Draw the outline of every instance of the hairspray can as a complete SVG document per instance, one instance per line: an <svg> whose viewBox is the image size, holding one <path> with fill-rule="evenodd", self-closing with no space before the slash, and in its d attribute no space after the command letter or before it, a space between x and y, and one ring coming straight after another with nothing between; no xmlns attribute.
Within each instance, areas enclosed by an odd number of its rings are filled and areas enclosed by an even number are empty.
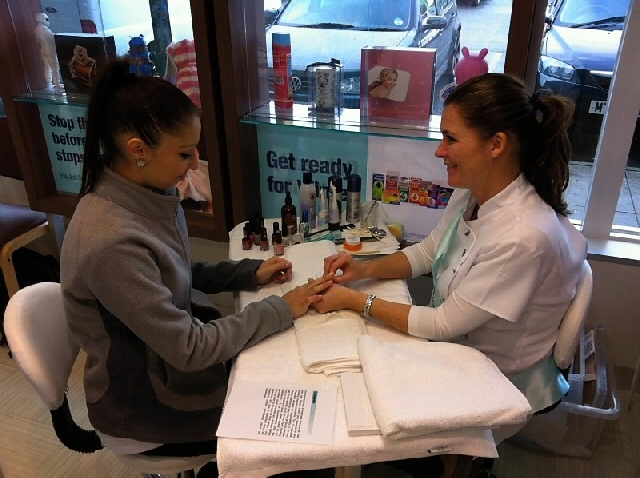
<svg viewBox="0 0 640 478"><path fill-rule="evenodd" d="M275 106L282 108L293 108L293 103L292 88L291 84L292 76L291 51L291 43L290 34L286 33L272 33L273 77L274 75L274 90Z"/></svg>
<svg viewBox="0 0 640 478"><path fill-rule="evenodd" d="M361 177L357 174L352 174L348 176L347 183L347 195L346 218L347 222L354 223L360 221L360 206L361 184Z"/></svg>

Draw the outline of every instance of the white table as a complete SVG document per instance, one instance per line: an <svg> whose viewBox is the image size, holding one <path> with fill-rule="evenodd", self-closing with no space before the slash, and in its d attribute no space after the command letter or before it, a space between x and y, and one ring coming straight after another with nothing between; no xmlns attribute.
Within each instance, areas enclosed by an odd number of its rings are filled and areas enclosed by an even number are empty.
<svg viewBox="0 0 640 478"><path fill-rule="evenodd" d="M217 460L221 478L262 478L282 472L304 469L338 468L338 476L359 476L359 465L370 463L428 456L437 454L448 453L493 458L498 456L490 429L478 428L436 433L403 440L389 440L380 435L348 436L342 394L339 390L334 429L333 444L329 446L226 438L218 438ZM230 379L230 390L235 381L244 381L292 383L306 385L341 385L338 377L307 373L301 365L294 330L290 328L265 340L241 353L236 359ZM377 293L382 288L389 292L391 300L408 301L409 297L405 282L400 279L374 283L364 282L360 289L375 288ZM389 341L407 341L418 340L374 322L368 322L367 327L369 335ZM237 226L230 234L231 245L230 258L257 257L268 258L271 254L254 249L250 251L242 251L240 246L241 232ZM247 303L278 292L281 286L267 286L256 292L242 292L237 299L240 308Z"/></svg>

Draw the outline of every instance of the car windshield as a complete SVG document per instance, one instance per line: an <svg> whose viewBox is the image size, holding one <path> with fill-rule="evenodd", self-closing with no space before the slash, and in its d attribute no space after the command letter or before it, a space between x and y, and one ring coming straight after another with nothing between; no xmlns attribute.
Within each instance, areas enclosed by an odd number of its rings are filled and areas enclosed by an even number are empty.
<svg viewBox="0 0 640 478"><path fill-rule="evenodd" d="M622 29L624 22L629 10L630 0L565 0L559 8L555 21L555 25L579 28L618 29Z"/></svg>
<svg viewBox="0 0 640 478"><path fill-rule="evenodd" d="M410 0L397 0L393 1L383 0L292 0L287 3L276 24L297 27L348 29L383 31L404 31L412 27L414 13L413 8L414 2Z"/></svg>

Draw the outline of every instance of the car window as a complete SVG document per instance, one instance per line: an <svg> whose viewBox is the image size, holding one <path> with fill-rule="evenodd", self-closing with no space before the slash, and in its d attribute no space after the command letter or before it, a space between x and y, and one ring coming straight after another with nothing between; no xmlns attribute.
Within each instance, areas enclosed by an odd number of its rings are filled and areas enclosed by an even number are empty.
<svg viewBox="0 0 640 478"><path fill-rule="evenodd" d="M435 16L436 14L436 6L434 0L421 0L420 5L420 16L423 17L427 12L429 16Z"/></svg>
<svg viewBox="0 0 640 478"><path fill-rule="evenodd" d="M408 30L412 23L412 0L401 0L390 2L383 0L291 0L280 16L278 25L299 27L312 26L323 26L334 25L336 29L341 26L361 30Z"/></svg>
<svg viewBox="0 0 640 478"><path fill-rule="evenodd" d="M437 4L439 15L443 15L451 6L453 2L452 0L437 0Z"/></svg>
<svg viewBox="0 0 640 478"><path fill-rule="evenodd" d="M613 20L613 23L618 25L618 29L621 29L629 9L630 0L566 0L559 8L555 23L557 26L567 26L572 27L589 23ZM593 26L601 26L597 24Z"/></svg>

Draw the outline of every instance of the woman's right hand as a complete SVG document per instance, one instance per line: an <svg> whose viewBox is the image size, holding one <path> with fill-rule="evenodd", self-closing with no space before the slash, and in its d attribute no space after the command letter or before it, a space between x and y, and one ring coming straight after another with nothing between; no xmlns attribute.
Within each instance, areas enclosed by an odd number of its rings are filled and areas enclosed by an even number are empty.
<svg viewBox="0 0 640 478"><path fill-rule="evenodd" d="M301 285L283 295L283 299L288 303L293 313L294 319L299 317L308 311L310 305L321 299L323 294L333 283L334 273L326 274L319 278L310 280L307 284Z"/></svg>
<svg viewBox="0 0 640 478"><path fill-rule="evenodd" d="M337 284L342 284L359 280L364 278L364 273L362 263L357 260L350 254L346 252L342 252L328 257L324 259L324 273L327 274L331 273L336 274L338 270L342 270L342 275L337 276L332 280Z"/></svg>

